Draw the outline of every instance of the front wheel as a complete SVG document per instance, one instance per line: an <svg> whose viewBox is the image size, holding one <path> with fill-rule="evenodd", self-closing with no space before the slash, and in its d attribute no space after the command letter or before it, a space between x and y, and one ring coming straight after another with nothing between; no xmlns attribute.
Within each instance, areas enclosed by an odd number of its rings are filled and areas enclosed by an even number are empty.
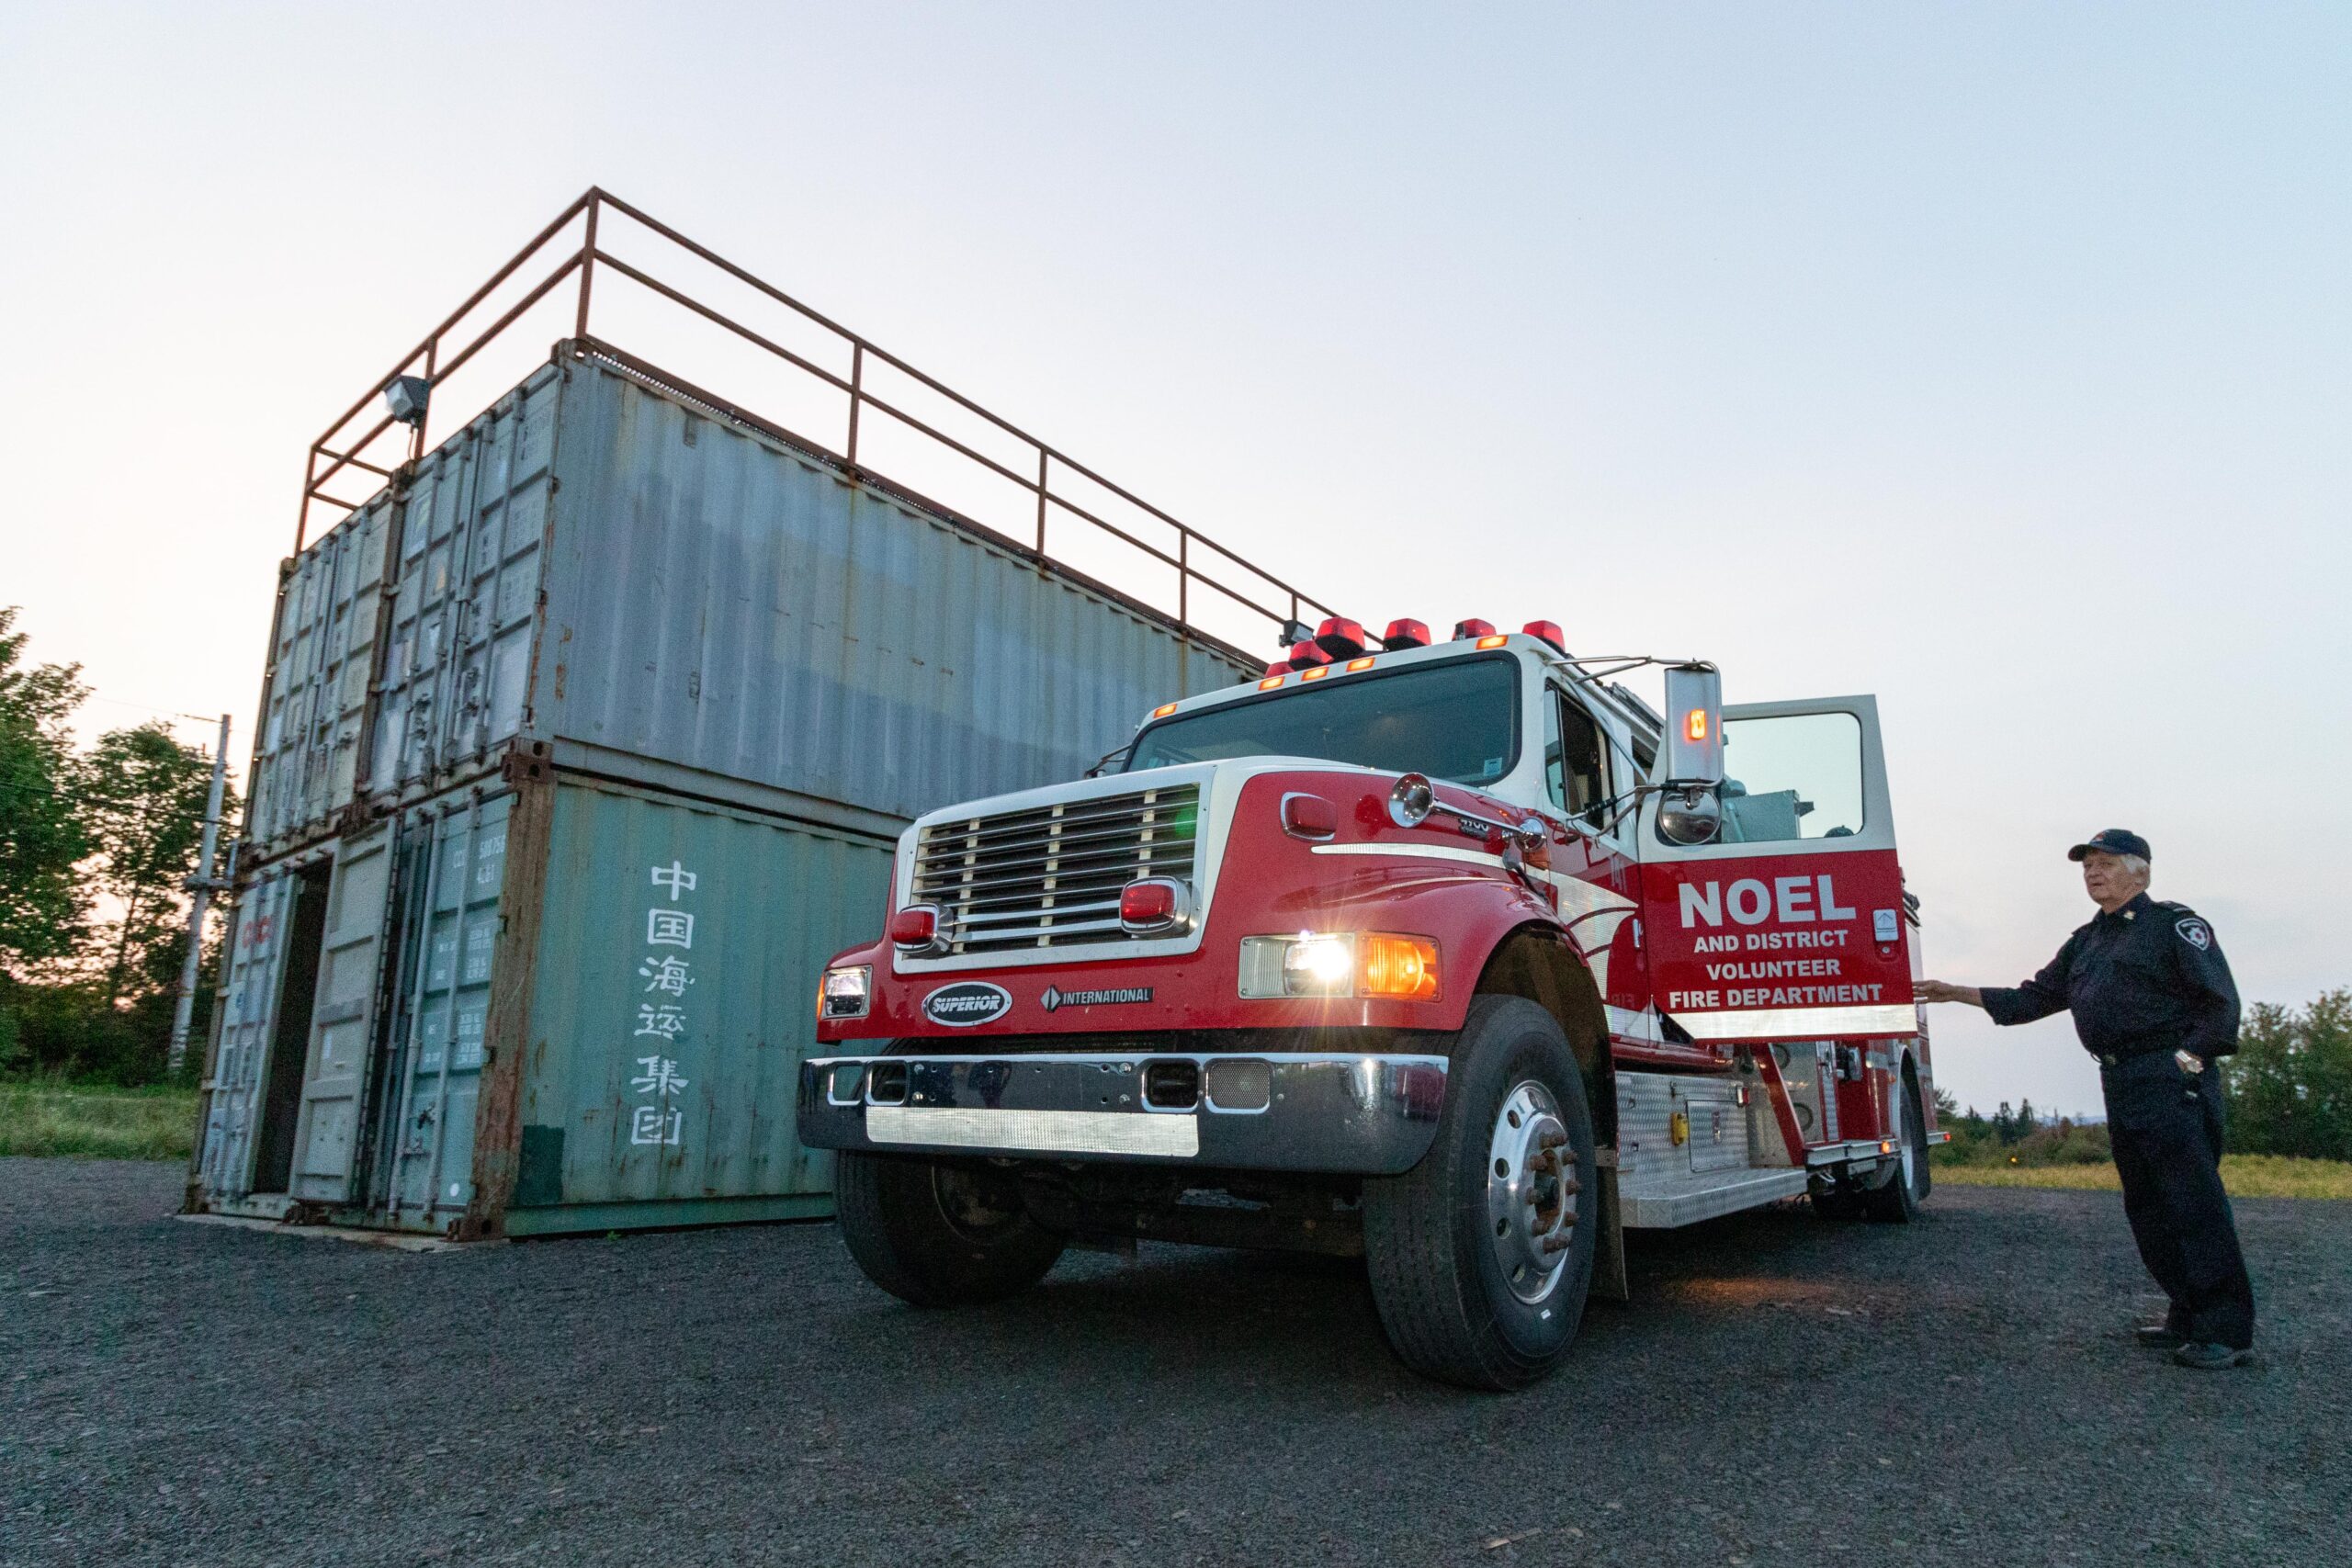
<svg viewBox="0 0 2352 1568"><path fill-rule="evenodd" d="M1455 1048L1438 1132L1428 1155L1403 1176L1366 1181L1363 1203L1365 1253L1375 1302L1387 1336L1403 1363L1422 1375L1468 1387L1500 1391L1522 1387L1546 1374L1564 1355L1578 1326L1591 1280L1598 1219L1594 1134L1581 1074L1556 1019L1523 998L1491 996L1474 1000Z"/></svg>
<svg viewBox="0 0 2352 1568"><path fill-rule="evenodd" d="M1052 1269L1064 1249L1065 1238L1031 1219L1014 1179L999 1171L910 1156L843 1152L838 1157L835 1194L839 1223L852 1257L874 1283L911 1304L927 1308L998 1301L1030 1289Z"/></svg>

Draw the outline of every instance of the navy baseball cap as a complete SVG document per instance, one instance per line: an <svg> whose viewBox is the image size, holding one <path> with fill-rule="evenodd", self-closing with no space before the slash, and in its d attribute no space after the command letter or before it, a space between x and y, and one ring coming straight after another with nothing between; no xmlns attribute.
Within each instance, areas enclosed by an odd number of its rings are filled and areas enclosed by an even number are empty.
<svg viewBox="0 0 2352 1568"><path fill-rule="evenodd" d="M2102 852L2112 854L2135 856L2144 860L2152 859L2150 846L2145 839L2127 829L2112 828L2101 830L2087 840L2072 847L2068 852L2069 861L2079 863L2090 852Z"/></svg>

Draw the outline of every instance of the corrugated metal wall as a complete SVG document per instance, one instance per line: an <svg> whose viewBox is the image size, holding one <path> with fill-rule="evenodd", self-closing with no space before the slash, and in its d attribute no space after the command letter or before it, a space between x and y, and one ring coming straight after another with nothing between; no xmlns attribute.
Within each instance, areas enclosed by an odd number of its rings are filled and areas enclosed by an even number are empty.
<svg viewBox="0 0 2352 1568"><path fill-rule="evenodd" d="M741 425L714 418L605 364L567 355L540 370L422 459L403 498L380 495L297 558L280 607L252 822L265 857L331 832L352 802L412 802L491 771L510 740L578 744L597 772L643 780L639 761L791 792L903 819L940 805L1071 778L1125 739L1150 706L1255 672L1149 616Z"/></svg>
<svg viewBox="0 0 2352 1568"><path fill-rule="evenodd" d="M271 672L252 772L245 834L266 854L314 836L354 797L368 713L388 554L398 512L388 494L380 495L293 561L277 602L270 649Z"/></svg>
<svg viewBox="0 0 2352 1568"><path fill-rule="evenodd" d="M547 625L532 694L530 731L908 818L938 806L1072 778L1126 739L1151 707L1254 672L1095 592L740 426L714 421L599 364L567 366Z"/></svg>
<svg viewBox="0 0 2352 1568"><path fill-rule="evenodd" d="M495 749L521 731L525 716L561 390L560 373L551 366L542 368L422 460L402 508L395 597L379 683L380 695L364 790L378 797L419 786L435 788L485 770Z"/></svg>
<svg viewBox="0 0 2352 1568"><path fill-rule="evenodd" d="M522 1076L518 1172L506 1225L511 1232L684 1223L823 1212L830 1164L796 1142L794 1109L798 1064L814 1047L814 987L825 959L876 930L884 915L890 845L613 785L565 780L556 786Z"/></svg>

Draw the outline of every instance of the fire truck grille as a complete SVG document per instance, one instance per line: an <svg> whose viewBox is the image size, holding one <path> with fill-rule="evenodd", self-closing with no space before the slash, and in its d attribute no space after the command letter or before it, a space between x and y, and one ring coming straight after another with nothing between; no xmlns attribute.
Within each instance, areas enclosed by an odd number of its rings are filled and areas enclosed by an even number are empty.
<svg viewBox="0 0 2352 1568"><path fill-rule="evenodd" d="M1118 911L1122 887L1139 877L1168 877L1190 886L1193 879L1198 817L1198 784L1186 784L933 824L922 831L916 849L913 899L940 907L942 938L950 955L1139 940L1122 930Z"/></svg>

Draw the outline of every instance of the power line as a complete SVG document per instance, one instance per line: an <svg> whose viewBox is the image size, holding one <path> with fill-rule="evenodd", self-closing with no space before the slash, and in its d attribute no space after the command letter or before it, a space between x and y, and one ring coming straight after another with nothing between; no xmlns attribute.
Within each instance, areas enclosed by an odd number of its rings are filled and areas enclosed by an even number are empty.
<svg viewBox="0 0 2352 1568"><path fill-rule="evenodd" d="M85 695L83 702L87 703L93 702L153 713L167 717L183 719L209 724L217 723L219 715L207 716L187 713L133 700L100 695L93 693Z"/></svg>

